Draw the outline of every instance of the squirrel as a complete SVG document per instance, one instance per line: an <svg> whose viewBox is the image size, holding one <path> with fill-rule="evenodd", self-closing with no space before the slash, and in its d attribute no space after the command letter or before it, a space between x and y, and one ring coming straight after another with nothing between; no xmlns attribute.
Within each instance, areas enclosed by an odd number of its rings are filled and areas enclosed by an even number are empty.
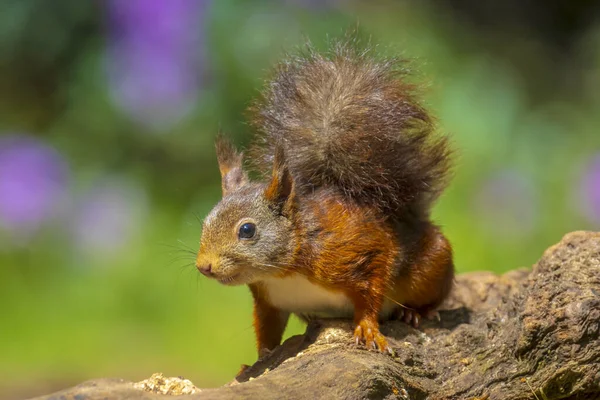
<svg viewBox="0 0 600 400"><path fill-rule="evenodd" d="M248 285L254 300L254 323L259 357L279 345L291 312L306 321L316 318L353 318L355 344L394 354L384 335L379 331L379 322L397 317L417 327L422 317L440 317L436 309L449 293L455 279L451 244L430 219L430 207L448 184L453 155L447 136L436 133L434 121L417 98L417 86L408 81L405 59L398 58L377 58L372 46L360 47L356 40L337 40L324 52L317 52L311 44L278 64L260 96L249 108L250 125L257 132L246 159L221 133L216 140L217 159L221 176L222 198L204 220L196 266L201 273L226 285ZM262 179L250 180L244 161L250 161L250 169L259 173Z"/></svg>

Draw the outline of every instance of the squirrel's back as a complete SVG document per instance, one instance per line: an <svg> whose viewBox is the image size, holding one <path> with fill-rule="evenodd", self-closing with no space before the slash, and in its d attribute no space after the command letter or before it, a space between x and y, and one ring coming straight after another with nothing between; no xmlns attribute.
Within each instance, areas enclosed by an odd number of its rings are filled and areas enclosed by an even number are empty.
<svg viewBox="0 0 600 400"><path fill-rule="evenodd" d="M251 149L251 157L259 171L270 173L277 147L282 146L286 164L299 191L311 191L323 186L334 187L357 201L368 203L393 214L398 214L408 210L426 214L432 202L445 187L451 163L448 141L445 136L436 134L432 119L416 98L414 85L406 80L405 60L394 58L377 58L372 48L361 47L355 40L334 41L327 52L319 53L309 45L301 54L290 56L276 68L273 78L267 85L260 99L250 108L251 122L257 132L257 139Z"/></svg>

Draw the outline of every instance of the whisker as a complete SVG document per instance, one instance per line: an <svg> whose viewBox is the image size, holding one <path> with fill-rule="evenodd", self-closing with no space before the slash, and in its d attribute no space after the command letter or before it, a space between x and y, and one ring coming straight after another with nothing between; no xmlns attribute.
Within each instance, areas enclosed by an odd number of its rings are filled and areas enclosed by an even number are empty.
<svg viewBox="0 0 600 400"><path fill-rule="evenodd" d="M198 253L193 249L189 247L183 248L169 244L161 243L163 244L159 244L160 246L169 248L170 249L166 251L172 251L183 252L196 255L194 254Z"/></svg>
<svg viewBox="0 0 600 400"><path fill-rule="evenodd" d="M193 212L192 213L192 214L200 224L201 226L202 224L202 220L198 214L199 213Z"/></svg>
<svg viewBox="0 0 600 400"><path fill-rule="evenodd" d="M189 261L195 260L195 257L191 256L193 255L185 254L181 254L174 256L171 260L171 261L186 260L191 260Z"/></svg>
<svg viewBox="0 0 600 400"><path fill-rule="evenodd" d="M192 252L181 250L183 251L181 251L166 253L164 254L171 255L175 255L185 257L195 258L197 254Z"/></svg>
<svg viewBox="0 0 600 400"><path fill-rule="evenodd" d="M197 255L195 254L190 253L186 252L172 252L168 253L164 253L163 255L164 261L169 261L185 259L190 260L195 260Z"/></svg>
<svg viewBox="0 0 600 400"><path fill-rule="evenodd" d="M180 272L180 274L181 274L186 271L191 272L195 270L195 268L193 264L191 263L186 263L188 264L178 265L177 268Z"/></svg>
<svg viewBox="0 0 600 400"><path fill-rule="evenodd" d="M176 239L178 240L176 241L182 245L184 249L195 252L195 249L188 245L180 239Z"/></svg>
<svg viewBox="0 0 600 400"><path fill-rule="evenodd" d="M398 302L392 298L384 294L384 297L397 305L405 309L411 310L415 310L414 309L404 305Z"/></svg>
<svg viewBox="0 0 600 400"><path fill-rule="evenodd" d="M164 268L169 268L173 266L173 264L183 261L187 261L185 265L189 265L191 266L195 265L195 260L188 258L190 257L185 257L181 256L171 260L164 265Z"/></svg>
<svg viewBox="0 0 600 400"><path fill-rule="evenodd" d="M164 247L168 247L176 249L180 249L180 247L174 245L169 243L159 243L157 244ZM179 239L177 240L186 248L193 250L190 246L186 244Z"/></svg>

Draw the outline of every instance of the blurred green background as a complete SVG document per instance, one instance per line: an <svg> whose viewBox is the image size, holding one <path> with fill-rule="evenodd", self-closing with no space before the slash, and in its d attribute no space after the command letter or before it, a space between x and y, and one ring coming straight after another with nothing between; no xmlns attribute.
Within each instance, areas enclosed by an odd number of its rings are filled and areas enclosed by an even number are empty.
<svg viewBox="0 0 600 400"><path fill-rule="evenodd" d="M415 78L426 83L426 101L459 151L455 179L433 212L454 245L458 271L486 270L499 272L530 265L567 231L600 228L600 19L594 2L540 2L288 0L284 1L104 0L4 0L0 6L0 367L0 398L22 398L55 390L95 377L117 376L137 381L159 371L192 379L199 386L217 386L230 380L242 364L256 360L251 322L251 297L246 287L223 287L198 275L193 265L203 217L220 198L219 179L212 142L219 129L231 135L242 146L251 138L242 113L281 54L309 38L321 48L328 38L354 28L388 54L404 54L421 67ZM293 319L286 335L302 332L302 325Z"/></svg>

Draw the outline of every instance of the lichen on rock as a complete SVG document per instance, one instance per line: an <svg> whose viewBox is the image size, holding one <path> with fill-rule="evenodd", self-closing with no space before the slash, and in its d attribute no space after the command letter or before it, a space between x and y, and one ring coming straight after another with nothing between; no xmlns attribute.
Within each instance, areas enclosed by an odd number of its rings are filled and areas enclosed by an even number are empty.
<svg viewBox="0 0 600 400"><path fill-rule="evenodd" d="M166 377L161 373L154 373L151 377L145 380L135 383L134 388L139 389L154 393L168 395L184 395L193 394L200 391L190 380L179 377Z"/></svg>

